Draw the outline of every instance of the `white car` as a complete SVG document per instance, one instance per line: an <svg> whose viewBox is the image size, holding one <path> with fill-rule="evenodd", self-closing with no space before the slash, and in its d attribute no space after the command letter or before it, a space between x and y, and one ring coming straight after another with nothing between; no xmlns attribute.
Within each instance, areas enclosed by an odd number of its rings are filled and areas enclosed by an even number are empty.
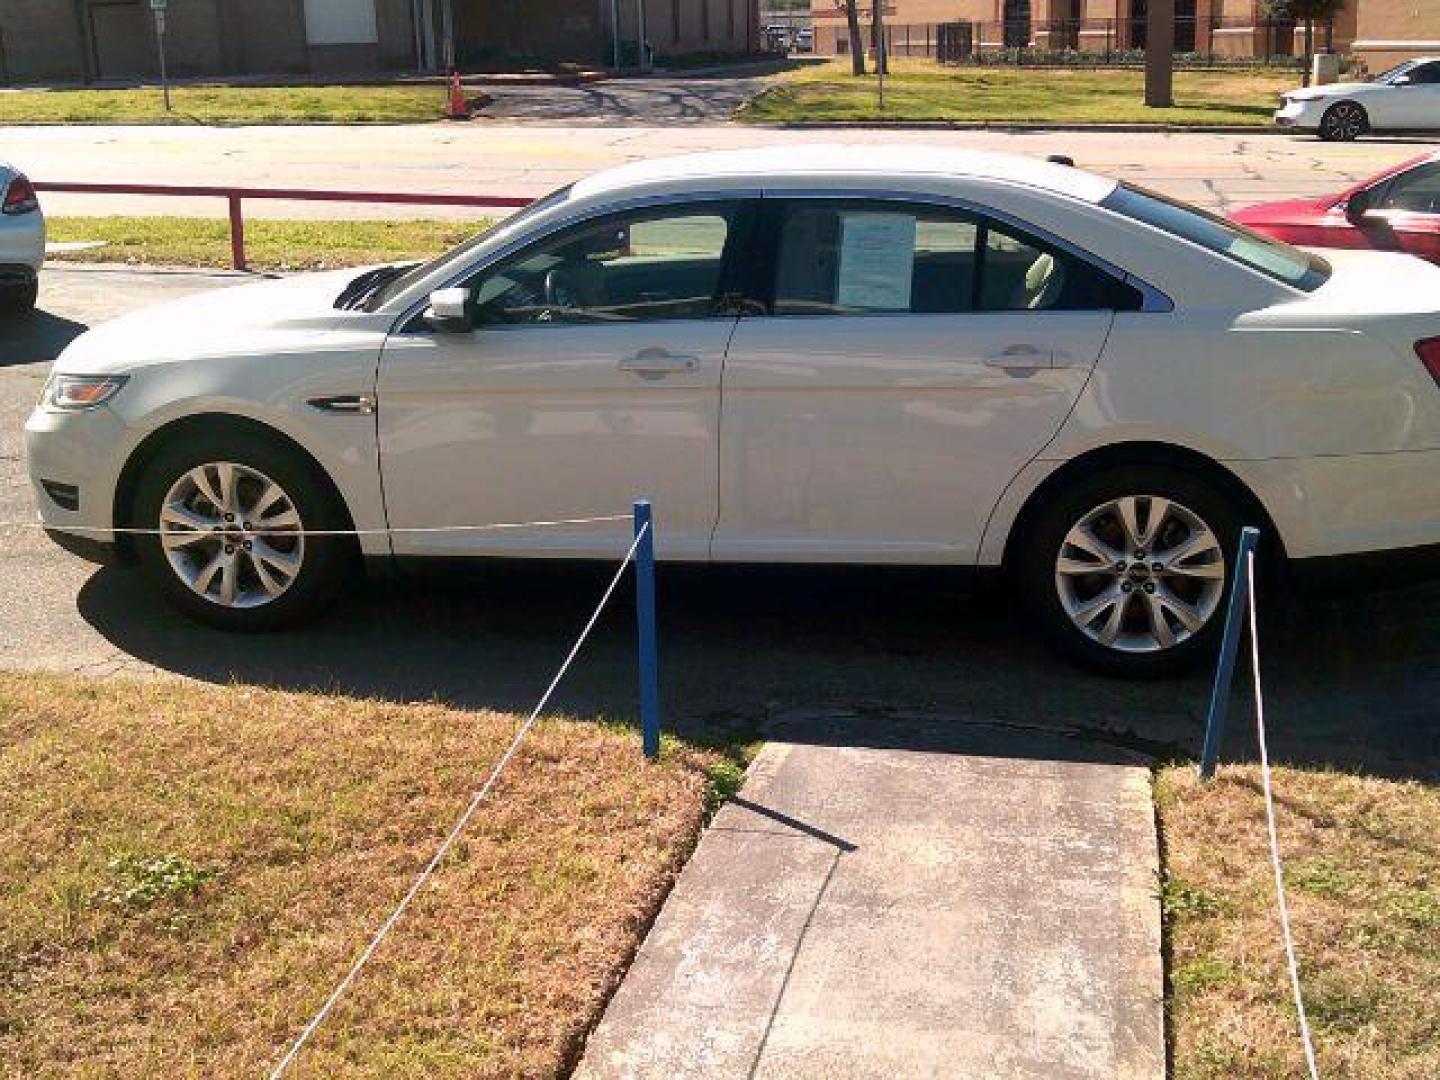
<svg viewBox="0 0 1440 1080"><path fill-rule="evenodd" d="M1424 57L1405 62L1364 83L1342 83L1298 89L1284 94L1281 108L1273 116L1277 125L1315 132L1324 140L1347 142L1371 131L1420 130L1440 130L1440 57Z"/></svg>
<svg viewBox="0 0 1440 1080"><path fill-rule="evenodd" d="M310 616L347 587L356 555L378 560L474 555L614 559L625 549L624 525L608 522L478 532L463 527L622 514L637 496L654 500L659 558L698 562L809 562L1002 568L1041 629L1076 657L1133 674L1173 669L1201 655L1216 636L1240 527L1258 524L1275 554L1310 567L1344 555L1390 553L1423 567L1419 549L1440 539L1440 269L1403 255L1368 252L1305 253L1180 203L1071 167L1005 155L871 148L789 148L692 156L623 166L559 190L467 244L426 264L302 276L202 295L126 316L85 333L62 354L26 430L29 465L42 518L60 544L93 554L97 541L140 563L180 608L219 627L264 628ZM358 538L306 535L307 530L354 529ZM157 530L157 535L115 535L114 526Z"/></svg>
<svg viewBox="0 0 1440 1080"><path fill-rule="evenodd" d="M38 273L43 263L45 243L45 223L34 188L24 174L0 161L0 313L15 314L29 311L34 307L38 292Z"/></svg>

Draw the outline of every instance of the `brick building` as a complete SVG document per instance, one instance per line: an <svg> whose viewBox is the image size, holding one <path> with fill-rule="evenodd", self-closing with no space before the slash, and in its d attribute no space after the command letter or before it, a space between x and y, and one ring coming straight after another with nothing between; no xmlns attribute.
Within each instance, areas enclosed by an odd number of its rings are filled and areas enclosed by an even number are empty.
<svg viewBox="0 0 1440 1080"><path fill-rule="evenodd" d="M445 25L453 24L455 61L460 65L574 62L595 65L609 63L614 56L616 14L623 54L633 60L641 15L646 39L657 56L693 53L737 54L756 51L759 43L757 0L167 0L166 56L171 73L181 76L359 73L400 70L438 70L446 67ZM158 74L158 54L149 0L0 0L0 83L148 79Z"/></svg>
<svg viewBox="0 0 1440 1080"><path fill-rule="evenodd" d="M954 33L962 51L991 51L1007 48L1050 50L1126 51L1144 48L1147 0L885 0L883 12L892 55L935 55L942 26L960 26ZM1440 54L1440 0L1350 0L1331 25L1317 28L1316 49L1353 54L1373 72L1414 55ZM1224 57L1271 57L1304 55L1303 27L1266 18L1261 0L1176 0L1176 51L1212 53ZM846 54L850 48L844 5L838 0L812 0L815 48L821 54ZM873 0L860 0L861 34L869 49Z"/></svg>

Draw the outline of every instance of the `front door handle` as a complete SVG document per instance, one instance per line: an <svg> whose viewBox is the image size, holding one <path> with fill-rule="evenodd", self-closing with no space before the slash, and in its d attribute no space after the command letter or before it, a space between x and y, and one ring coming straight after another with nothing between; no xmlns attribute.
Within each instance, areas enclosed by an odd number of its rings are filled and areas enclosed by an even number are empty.
<svg viewBox="0 0 1440 1080"><path fill-rule="evenodd" d="M699 356L673 353L661 347L649 347L641 350L621 360L618 366L620 370L646 375L657 375L692 372L699 368Z"/></svg>
<svg viewBox="0 0 1440 1080"><path fill-rule="evenodd" d="M372 395L358 394L360 395L339 395L309 398L308 404L319 411L331 413L369 415L375 413L376 401Z"/></svg>
<svg viewBox="0 0 1440 1080"><path fill-rule="evenodd" d="M1032 370L1053 367L1053 356L1049 350L1042 350L1030 344L1021 343L1010 345L999 351L987 355L983 361L987 366L1009 370Z"/></svg>

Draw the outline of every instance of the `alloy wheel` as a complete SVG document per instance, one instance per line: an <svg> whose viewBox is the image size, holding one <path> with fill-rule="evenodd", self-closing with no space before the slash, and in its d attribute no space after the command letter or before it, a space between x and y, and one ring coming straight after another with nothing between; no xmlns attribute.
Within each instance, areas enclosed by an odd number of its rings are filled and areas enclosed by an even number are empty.
<svg viewBox="0 0 1440 1080"><path fill-rule="evenodd" d="M1350 141L1359 137L1365 130L1365 117L1363 111L1359 106L1347 102L1334 105L1321 121L1332 138L1342 141Z"/></svg>
<svg viewBox="0 0 1440 1080"><path fill-rule="evenodd" d="M304 566L305 544L300 514L293 500L277 482L253 468L233 462L211 462L191 468L172 484L162 503L159 516L160 543L171 569L195 594L225 608L256 608L273 602L292 586Z"/></svg>
<svg viewBox="0 0 1440 1080"><path fill-rule="evenodd" d="M1063 610L1077 629L1101 646L1127 653L1154 653L1174 648L1198 634L1216 613L1224 591L1226 562L1216 532L1189 508L1165 497L1132 495L1109 500L1084 514L1066 533L1055 562L1055 584Z"/></svg>

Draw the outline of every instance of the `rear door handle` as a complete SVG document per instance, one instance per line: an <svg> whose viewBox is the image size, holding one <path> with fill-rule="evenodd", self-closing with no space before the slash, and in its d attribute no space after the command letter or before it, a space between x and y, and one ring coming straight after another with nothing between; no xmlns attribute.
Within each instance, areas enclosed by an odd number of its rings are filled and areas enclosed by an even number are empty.
<svg viewBox="0 0 1440 1080"><path fill-rule="evenodd" d="M1051 351L1039 349L1029 344L1021 343L1010 345L999 351L987 355L983 361L987 366L1009 370L1032 370L1053 367L1053 355Z"/></svg>
<svg viewBox="0 0 1440 1080"><path fill-rule="evenodd" d="M643 375L656 375L691 372L699 368L699 356L673 353L661 347L649 347L641 350L621 360L618 366L620 370L627 371Z"/></svg>

